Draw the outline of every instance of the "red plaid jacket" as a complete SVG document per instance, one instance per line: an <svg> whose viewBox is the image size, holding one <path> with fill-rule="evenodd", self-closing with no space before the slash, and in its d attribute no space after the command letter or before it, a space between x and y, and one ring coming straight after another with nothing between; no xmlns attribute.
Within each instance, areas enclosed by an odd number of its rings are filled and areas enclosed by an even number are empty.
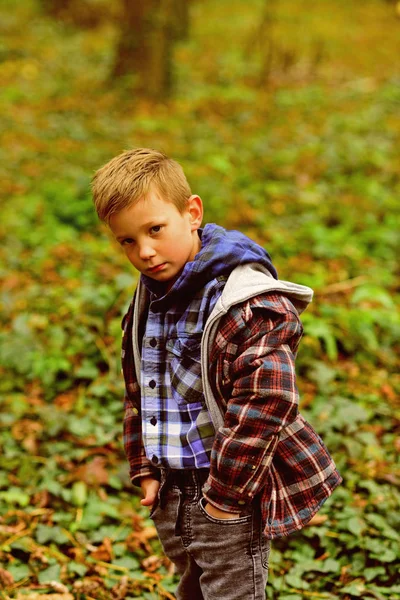
<svg viewBox="0 0 400 600"><path fill-rule="evenodd" d="M209 367L208 377L215 400L223 416L222 426L217 429L211 457L210 475L203 489L203 493L209 502L224 510L236 511L257 496L261 498L261 506L266 535L271 538L287 535L303 527L312 517L340 482L341 478L329 453L319 436L298 412L298 396L295 373L295 358L302 332L302 325L294 305L284 294L271 292L259 294L233 306L221 317L206 360ZM145 454L141 438L140 391L136 378L132 344L133 302L123 322L124 329L122 357L127 394L125 400L124 442L132 479L158 473Z"/></svg>

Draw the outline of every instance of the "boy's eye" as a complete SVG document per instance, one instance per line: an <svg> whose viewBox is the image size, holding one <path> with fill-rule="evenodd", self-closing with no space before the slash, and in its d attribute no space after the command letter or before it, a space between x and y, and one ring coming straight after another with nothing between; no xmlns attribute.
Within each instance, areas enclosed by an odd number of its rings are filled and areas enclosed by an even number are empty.
<svg viewBox="0 0 400 600"><path fill-rule="evenodd" d="M159 233L161 231L162 227L160 224L159 226L155 226L151 227L151 233Z"/></svg>
<svg viewBox="0 0 400 600"><path fill-rule="evenodd" d="M131 244L135 241L131 238L126 238L124 239L120 242L122 246Z"/></svg>

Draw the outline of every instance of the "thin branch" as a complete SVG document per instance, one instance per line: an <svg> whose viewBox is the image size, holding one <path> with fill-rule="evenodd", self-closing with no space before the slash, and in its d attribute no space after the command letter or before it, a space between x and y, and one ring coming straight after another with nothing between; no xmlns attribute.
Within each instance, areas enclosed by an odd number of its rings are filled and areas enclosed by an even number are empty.
<svg viewBox="0 0 400 600"><path fill-rule="evenodd" d="M369 281L368 276L362 275L357 277L340 282L335 283L327 286L321 290L318 291L319 295L328 295L347 291L352 289Z"/></svg>

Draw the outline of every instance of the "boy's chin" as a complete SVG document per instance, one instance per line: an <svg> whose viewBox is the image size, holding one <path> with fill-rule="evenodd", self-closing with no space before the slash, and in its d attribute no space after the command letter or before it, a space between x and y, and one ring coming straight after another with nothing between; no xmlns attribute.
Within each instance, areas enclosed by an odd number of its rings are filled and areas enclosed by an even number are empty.
<svg viewBox="0 0 400 600"><path fill-rule="evenodd" d="M160 283L160 284L164 284L168 286L168 290L173 285L180 275L182 271L181 271L176 274L171 275L171 273L162 272L153 274L148 272L142 273L151 279Z"/></svg>

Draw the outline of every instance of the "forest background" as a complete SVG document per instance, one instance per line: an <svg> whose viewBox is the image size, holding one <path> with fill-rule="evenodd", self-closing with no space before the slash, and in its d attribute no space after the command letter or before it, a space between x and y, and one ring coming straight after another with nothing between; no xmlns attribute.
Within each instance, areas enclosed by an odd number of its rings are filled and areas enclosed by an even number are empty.
<svg viewBox="0 0 400 600"><path fill-rule="evenodd" d="M1 335L0 571L0 598L78 600L173 598L175 578L160 548L151 522L129 480L121 442L122 398L119 351L121 318L132 296L137 276L94 214L89 188L92 172L122 150L139 146L159 147L182 163L194 191L204 198L207 220L242 230L269 249L281 277L313 287L316 299L303 318L305 333L297 361L302 412L324 438L345 480L312 524L294 536L274 541L267 592L269 600L400 598L399 271L400 8L394 3L377 0L274 1L256 0L112 2L104 0L3 0L0 6L0 133L1 217L0 221Z"/></svg>

